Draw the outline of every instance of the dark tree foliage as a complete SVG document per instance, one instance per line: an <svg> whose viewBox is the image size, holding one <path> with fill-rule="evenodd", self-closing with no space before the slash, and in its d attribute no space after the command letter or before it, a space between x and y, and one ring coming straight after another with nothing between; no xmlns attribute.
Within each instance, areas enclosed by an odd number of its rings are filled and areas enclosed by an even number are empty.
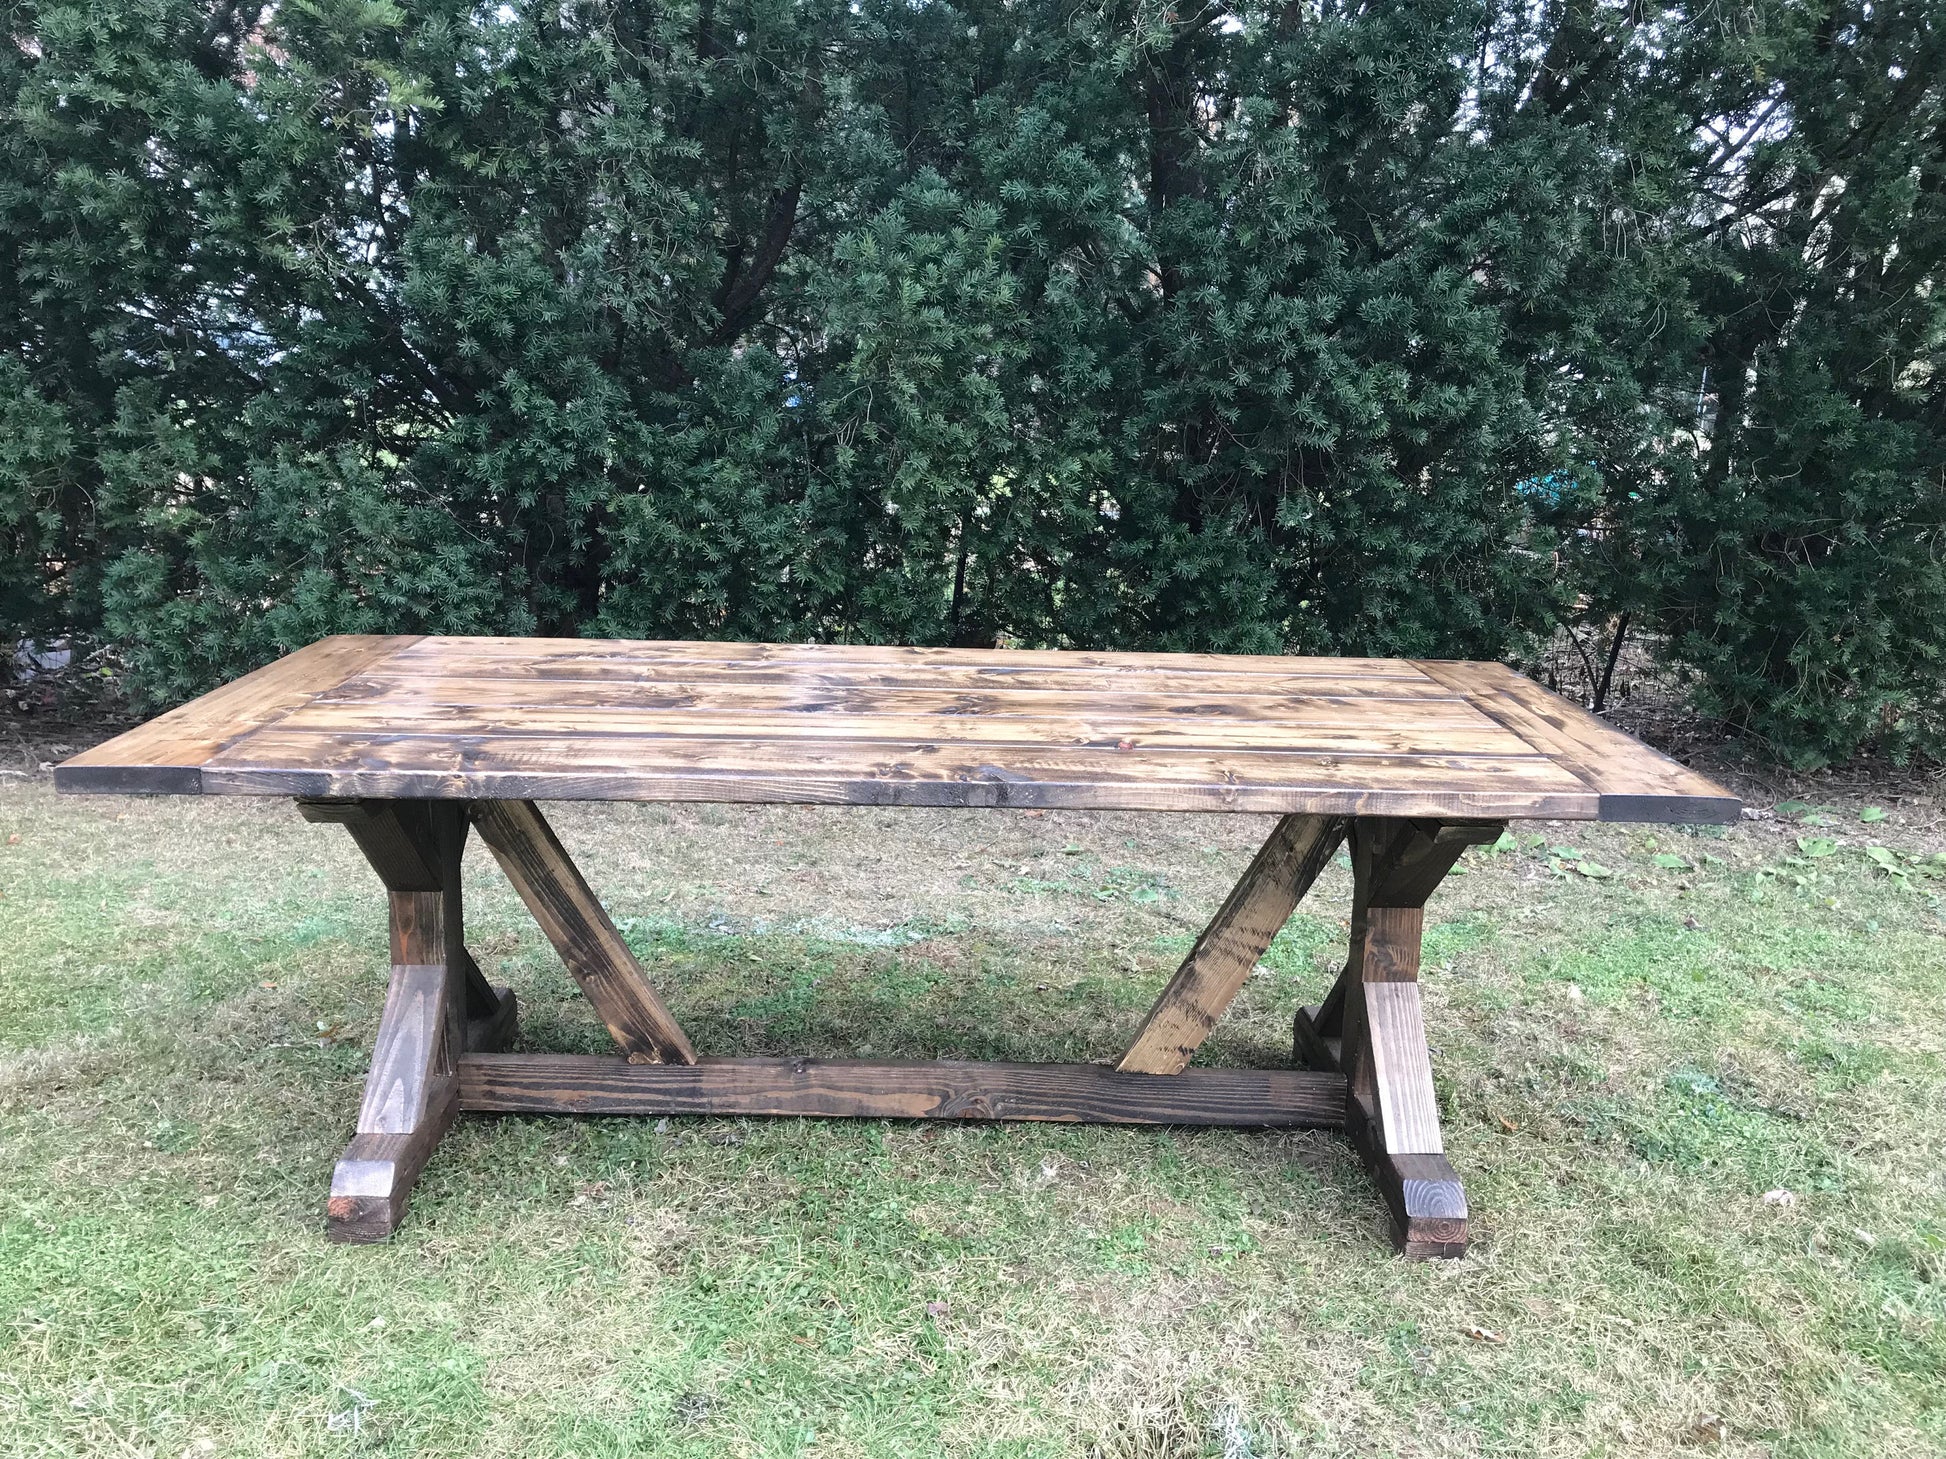
<svg viewBox="0 0 1946 1459"><path fill-rule="evenodd" d="M46 0L10 5L0 101L0 630L97 634L121 645L148 695L171 700L332 630L603 634L1438 655L1516 657L1559 623L1650 627L1713 712L1799 760L1946 749L1946 374L1946 18L1934 0L1724 5L1478 0L1163 7L1150 0L706 0L467 5L451 0Z"/></svg>

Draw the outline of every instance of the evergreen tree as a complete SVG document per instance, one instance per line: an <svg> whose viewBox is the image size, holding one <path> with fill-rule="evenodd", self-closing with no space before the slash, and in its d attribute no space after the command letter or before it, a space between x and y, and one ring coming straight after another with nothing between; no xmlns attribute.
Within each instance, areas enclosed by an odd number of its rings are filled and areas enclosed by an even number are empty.
<svg viewBox="0 0 1946 1459"><path fill-rule="evenodd" d="M1701 704L1798 759L1945 750L1940 275L1946 108L1938 7L1759 0L1748 6L1405 0L1391 6L860 0L518 1L489 9L442 0L40 0L11 4L0 89L0 628L109 636L149 696L172 700L332 630L787 638L1518 657L1558 625L1641 624L1694 677Z"/></svg>

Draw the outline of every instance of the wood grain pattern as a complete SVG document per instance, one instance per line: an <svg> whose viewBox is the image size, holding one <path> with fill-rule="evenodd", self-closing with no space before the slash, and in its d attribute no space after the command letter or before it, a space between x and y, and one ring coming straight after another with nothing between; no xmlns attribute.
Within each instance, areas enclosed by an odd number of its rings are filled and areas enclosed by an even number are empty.
<svg viewBox="0 0 1946 1459"><path fill-rule="evenodd" d="M339 1243L364 1244L386 1241L404 1217L410 1190L457 1112L457 1101L448 1101L431 1120L407 1134L356 1134L335 1166L327 1203L327 1238Z"/></svg>
<svg viewBox="0 0 1946 1459"><path fill-rule="evenodd" d="M358 1120L359 1134L403 1134L420 1127L441 1102L451 1098L451 1060L445 1048L446 970L443 964L410 964L394 966Z"/></svg>
<svg viewBox="0 0 1946 1459"><path fill-rule="evenodd" d="M1181 1072L1234 999L1258 961L1338 847L1346 829L1343 819L1333 817L1289 816L1280 821L1157 1000L1117 1066L1121 1071L1169 1074Z"/></svg>
<svg viewBox="0 0 1946 1459"><path fill-rule="evenodd" d="M1443 1137L1440 1129L1418 983L1414 980L1382 981L1368 979L1363 989L1372 1081L1378 1091L1384 1148L1390 1155L1443 1153Z"/></svg>
<svg viewBox="0 0 1946 1459"><path fill-rule="evenodd" d="M56 779L63 790L148 789L316 797L451 800L596 799L1271 812L1325 816L1729 819L1737 803L1717 787L1499 666L1391 660L581 640L422 638L327 641L72 761Z"/></svg>
<svg viewBox="0 0 1946 1459"><path fill-rule="evenodd" d="M226 753L202 773L206 792L325 796L351 794L413 798L652 800L898 806L1236 811L1349 815L1593 818L1599 798L1582 783L1538 757L1292 755L1248 750L1001 748L935 742L879 745L548 737L334 737L272 730Z"/></svg>
<svg viewBox="0 0 1946 1459"><path fill-rule="evenodd" d="M55 769L56 790L69 792L200 793L200 767L225 744L279 719L312 698L417 641L410 637L343 635L325 638L72 758Z"/></svg>
<svg viewBox="0 0 1946 1459"><path fill-rule="evenodd" d="M1379 906L1368 906L1362 976L1367 984L1383 983L1390 984L1417 982L1425 915L1423 906Z"/></svg>
<svg viewBox="0 0 1946 1459"><path fill-rule="evenodd" d="M1038 695L1178 695L1213 701L1245 697L1282 697L1321 700L1445 700L1455 694L1415 668L1392 674L1313 667L1342 661L1292 658L1290 671L1278 674L1159 667L1104 669L1071 665L1033 667L1013 664L1014 652L988 654L978 662L896 661L881 663L830 662L816 657L797 663L696 662L638 655L566 661L544 656L531 660L452 660L426 665L391 660L347 680L323 697L340 704L392 697L407 682L436 701L472 704L539 701L566 706L677 702L725 689L766 689L804 693L846 693L866 688L937 697L1004 692L1028 703Z"/></svg>
<svg viewBox="0 0 1946 1459"><path fill-rule="evenodd" d="M1156 747L1389 756L1433 755L1530 756L1528 746L1509 731L1446 704L1390 725L1364 705L1349 713L1337 701L1275 700L1187 701L1174 717L1158 706L1107 706L1090 718L1078 704L1072 713L1027 714L1002 701L991 711L968 707L963 696L950 709L930 714L897 710L854 695L847 704L834 695L822 708L814 698L759 711L728 703L662 708L523 708L517 714L519 736L629 740L694 739L709 741L779 742L778 753L794 743L836 741L854 745L933 743L1003 747L1069 746L1128 751ZM282 731L336 737L429 736L487 739L507 733L509 709L421 704L309 704L281 722ZM655 754L657 745L636 745L638 753Z"/></svg>
<svg viewBox="0 0 1946 1459"><path fill-rule="evenodd" d="M460 1061L460 1104L466 1110L535 1113L794 1116L1004 1120L1235 1126L1337 1126L1345 1117L1344 1082L1334 1075L1290 1070L1191 1069L1175 1075L1128 1074L1091 1064L964 1063L949 1061L879 1062L801 1058L704 1059L690 1066L631 1064L622 1059L572 1055L468 1056Z"/></svg>
<svg viewBox="0 0 1946 1459"><path fill-rule="evenodd" d="M645 972L536 807L527 802L487 801L473 806L474 821L491 851L592 1005L631 1059L688 1065L697 1060L688 1039L648 981Z"/></svg>
<svg viewBox="0 0 1946 1459"><path fill-rule="evenodd" d="M1464 1258L1470 1245L1470 1211L1461 1181L1444 1153L1392 1154L1384 1149L1382 1136L1368 1102L1354 1096L1347 1105L1346 1131L1390 1213L1394 1244L1400 1255L1410 1260Z"/></svg>
<svg viewBox="0 0 1946 1459"><path fill-rule="evenodd" d="M985 650L857 644L791 644L689 640L551 639L519 637L472 636L424 639L412 660L422 663L540 663L551 664L637 662L645 655L663 662L730 664L743 667L786 666L796 668L808 662L831 666L988 665L1020 671L1045 668L1145 674L1159 667L1173 671L1271 675L1373 675L1411 679L1420 675L1408 662L1395 659L1266 655L1049 650Z"/></svg>

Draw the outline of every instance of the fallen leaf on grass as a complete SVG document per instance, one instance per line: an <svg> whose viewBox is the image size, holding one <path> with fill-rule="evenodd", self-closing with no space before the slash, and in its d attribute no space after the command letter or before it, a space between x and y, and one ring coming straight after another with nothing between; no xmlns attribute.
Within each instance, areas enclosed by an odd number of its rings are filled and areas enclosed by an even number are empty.
<svg viewBox="0 0 1946 1459"><path fill-rule="evenodd" d="M1510 1134L1518 1132L1518 1127L1515 1123L1503 1116L1495 1116L1503 1132Z"/></svg>
<svg viewBox="0 0 1946 1459"><path fill-rule="evenodd" d="M1878 867L1903 882L1910 876L1909 869L1900 863L1895 853L1882 845L1872 844L1864 848L1865 855Z"/></svg>
<svg viewBox="0 0 1946 1459"><path fill-rule="evenodd" d="M1473 1341L1489 1344L1502 1345L1506 1342L1506 1337L1480 1325L1469 1325L1461 1329L1462 1334Z"/></svg>
<svg viewBox="0 0 1946 1459"><path fill-rule="evenodd" d="M943 1301L930 1301L925 1304L925 1311L927 1316L937 1321L950 1315L950 1305Z"/></svg>
<svg viewBox="0 0 1946 1459"><path fill-rule="evenodd" d="M1701 1417L1691 1424L1682 1437L1685 1442L1693 1444L1720 1444L1728 1438L1728 1425L1720 1415L1709 1414Z"/></svg>

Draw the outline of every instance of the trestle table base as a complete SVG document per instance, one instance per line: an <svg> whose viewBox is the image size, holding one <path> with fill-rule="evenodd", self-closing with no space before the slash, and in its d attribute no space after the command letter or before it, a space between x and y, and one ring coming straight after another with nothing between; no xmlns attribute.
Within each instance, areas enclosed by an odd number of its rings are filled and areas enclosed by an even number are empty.
<svg viewBox="0 0 1946 1459"><path fill-rule="evenodd" d="M306 819L345 825L389 890L393 971L355 1134L334 1172L327 1212L327 1234L340 1242L385 1241L400 1224L414 1182L458 1113L789 1116L1050 1121L1199 1126L1345 1128L1390 1209L1395 1245L1409 1258L1462 1256L1470 1235L1465 1194L1444 1153L1417 983L1424 903L1466 847L1498 837L1501 823L1285 815L1150 1011L1124 1055L1110 1065L700 1057L534 804L523 801L300 800ZM1355 876L1350 958L1325 1002L1295 1015L1296 1070L1188 1068L1190 1061L1322 868L1347 843ZM489 986L464 944L459 866L468 830L476 828L622 1050L618 1057L509 1052L519 1014L512 991Z"/></svg>

